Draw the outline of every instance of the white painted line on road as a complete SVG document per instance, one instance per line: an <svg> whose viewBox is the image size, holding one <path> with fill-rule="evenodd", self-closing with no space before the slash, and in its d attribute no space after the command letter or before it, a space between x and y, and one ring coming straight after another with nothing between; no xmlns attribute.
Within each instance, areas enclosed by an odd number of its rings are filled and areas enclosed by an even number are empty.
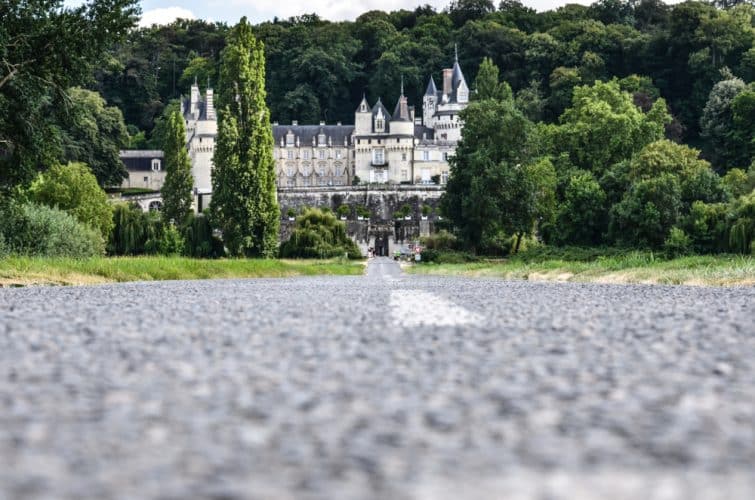
<svg viewBox="0 0 755 500"><path fill-rule="evenodd" d="M450 326L474 324L481 322L481 316L432 293L420 290L413 290L406 289L391 291L389 305L394 322L400 326L413 327L422 325L441 326Z"/></svg>

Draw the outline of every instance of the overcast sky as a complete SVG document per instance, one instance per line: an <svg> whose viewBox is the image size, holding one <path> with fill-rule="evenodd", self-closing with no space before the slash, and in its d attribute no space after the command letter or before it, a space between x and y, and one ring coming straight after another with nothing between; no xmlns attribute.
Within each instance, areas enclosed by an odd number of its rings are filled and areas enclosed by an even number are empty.
<svg viewBox="0 0 755 500"><path fill-rule="evenodd" d="M378 9L388 11L402 9L412 9L419 5L429 4L440 10L446 7L452 0L182 0L141 0L142 14L141 25L162 24L168 23L178 17L187 18L198 18L214 21L224 21L233 24L245 15L254 23L271 20L275 17L286 18L314 12L323 18L331 20L352 20L366 11ZM552 9L568 3L590 4L594 0L522 0L522 3L540 11ZM79 5L83 0L64 0L69 5ZM676 2L667 0L668 4ZM499 0L494 0L496 6Z"/></svg>

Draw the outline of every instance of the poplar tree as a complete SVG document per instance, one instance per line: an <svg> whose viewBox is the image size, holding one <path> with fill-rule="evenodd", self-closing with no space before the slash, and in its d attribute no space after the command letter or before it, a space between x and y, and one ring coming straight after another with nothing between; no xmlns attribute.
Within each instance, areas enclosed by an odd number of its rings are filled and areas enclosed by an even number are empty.
<svg viewBox="0 0 755 500"><path fill-rule="evenodd" d="M164 145L166 173L165 182L161 191L163 202L161 211L162 217L165 222L173 221L180 225L186 220L191 210L193 180L190 162L186 146L186 132L183 118L178 110L174 110L168 117L167 130Z"/></svg>
<svg viewBox="0 0 755 500"><path fill-rule="evenodd" d="M277 201L273 152L273 140L269 111L266 104L264 46L254 36L245 16L230 34L223 52L218 99L218 133L213 161L214 167L212 178L213 191L211 209L217 225L222 231L224 241L231 255L273 257L277 250L279 226L279 209Z"/></svg>
<svg viewBox="0 0 755 500"><path fill-rule="evenodd" d="M491 99L504 101L512 99L512 91L507 82L499 82L499 69L489 57L484 57L475 80L475 87L476 93L474 97L477 100L484 100Z"/></svg>

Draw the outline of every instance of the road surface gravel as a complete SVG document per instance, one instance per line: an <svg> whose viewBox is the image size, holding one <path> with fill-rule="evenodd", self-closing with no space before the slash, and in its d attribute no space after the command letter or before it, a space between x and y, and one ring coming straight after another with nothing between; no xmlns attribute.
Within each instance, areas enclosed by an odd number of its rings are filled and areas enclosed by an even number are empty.
<svg viewBox="0 0 755 500"><path fill-rule="evenodd" d="M651 499L666 500L755 499L755 289L548 283L403 275L390 259L373 259L365 276L135 283L79 287L36 287L0 290L0 498L321 499Z"/></svg>

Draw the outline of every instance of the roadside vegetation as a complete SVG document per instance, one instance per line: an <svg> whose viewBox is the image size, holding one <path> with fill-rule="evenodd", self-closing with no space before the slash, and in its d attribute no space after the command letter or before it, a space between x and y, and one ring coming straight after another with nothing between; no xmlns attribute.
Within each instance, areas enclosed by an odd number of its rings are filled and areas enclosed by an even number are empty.
<svg viewBox="0 0 755 500"><path fill-rule="evenodd" d="M621 253L608 249L572 249L568 252L554 252L526 251L506 259L475 258L467 254L451 253L439 258L441 262L425 263L411 266L407 270L412 273L475 277L491 277L522 280L547 281L591 282L622 284L636 283L649 284L698 285L718 286L755 285L755 257L739 255L702 255L681 257L669 259L660 254L644 251Z"/></svg>
<svg viewBox="0 0 755 500"><path fill-rule="evenodd" d="M0 259L0 287L38 285L82 285L114 282L235 278L252 278L287 277L317 275L358 275L364 272L364 263L342 259L314 260L234 259L197 259L182 257L150 256L134 257L95 257L82 259L16 256Z"/></svg>

